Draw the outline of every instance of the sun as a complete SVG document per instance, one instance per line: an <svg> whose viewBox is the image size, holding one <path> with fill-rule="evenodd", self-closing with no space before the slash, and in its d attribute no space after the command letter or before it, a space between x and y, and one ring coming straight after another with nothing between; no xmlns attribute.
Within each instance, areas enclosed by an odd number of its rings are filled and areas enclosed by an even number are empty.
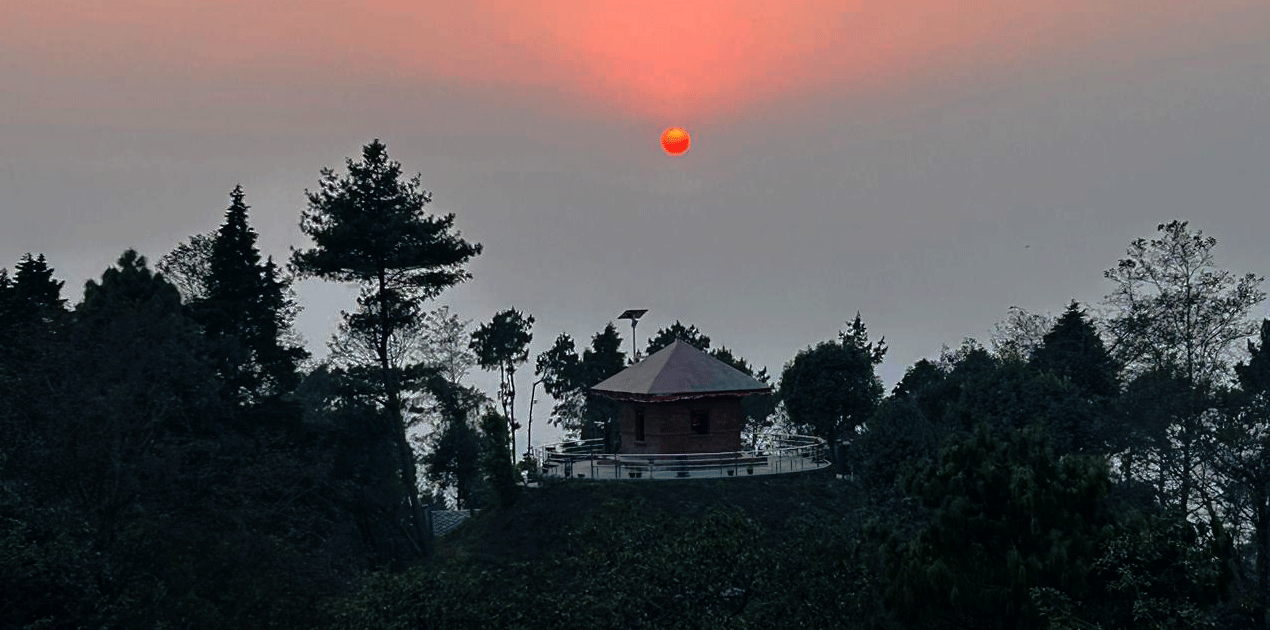
<svg viewBox="0 0 1270 630"><path fill-rule="evenodd" d="M690 135L686 130L680 127L671 127L662 132L660 140L662 148L670 155L680 155L684 153L689 149L690 143Z"/></svg>

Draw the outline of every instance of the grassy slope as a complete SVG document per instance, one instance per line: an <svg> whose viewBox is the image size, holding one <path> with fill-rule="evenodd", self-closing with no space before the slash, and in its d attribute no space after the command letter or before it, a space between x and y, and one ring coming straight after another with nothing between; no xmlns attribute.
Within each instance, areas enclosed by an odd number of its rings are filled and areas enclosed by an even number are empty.
<svg viewBox="0 0 1270 630"><path fill-rule="evenodd" d="M567 545L569 532L582 521L638 503L649 520L688 517L699 519L715 509L737 508L760 526L765 535L778 538L785 534L792 517L819 519L850 518L856 514L859 502L852 485L820 473L799 475L728 479L618 482L572 480L526 490L516 504L505 510L492 510L477 516L437 543L438 559L480 563L527 561L563 552Z"/></svg>

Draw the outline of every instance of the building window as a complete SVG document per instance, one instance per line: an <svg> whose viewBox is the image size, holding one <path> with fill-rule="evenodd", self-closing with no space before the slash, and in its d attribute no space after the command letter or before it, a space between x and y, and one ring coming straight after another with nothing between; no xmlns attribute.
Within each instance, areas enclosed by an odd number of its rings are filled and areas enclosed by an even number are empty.
<svg viewBox="0 0 1270 630"><path fill-rule="evenodd" d="M709 409L691 410L690 421L691 432L698 435L708 435L710 431Z"/></svg>
<svg viewBox="0 0 1270 630"><path fill-rule="evenodd" d="M645 442L645 414L643 409L635 409L635 441L640 442Z"/></svg>

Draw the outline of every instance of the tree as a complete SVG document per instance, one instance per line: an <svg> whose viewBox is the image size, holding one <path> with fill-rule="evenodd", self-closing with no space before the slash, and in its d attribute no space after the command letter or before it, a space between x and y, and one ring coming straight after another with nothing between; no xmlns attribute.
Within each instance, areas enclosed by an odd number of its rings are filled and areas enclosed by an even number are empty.
<svg viewBox="0 0 1270 630"><path fill-rule="evenodd" d="M1225 479L1223 496L1229 501L1237 497L1246 497L1241 503L1245 514L1231 515L1249 523L1253 562L1252 574L1247 591L1253 594L1252 616L1255 627L1264 630L1270 627L1270 320L1262 319L1258 341L1248 341L1249 358L1235 366L1239 387L1234 393L1230 411L1224 416L1213 451L1215 464Z"/></svg>
<svg viewBox="0 0 1270 630"><path fill-rule="evenodd" d="M591 346L583 351L580 363L583 377L583 392L625 369L627 363L625 354L621 349L622 340L615 327L610 321L601 332L593 336ZM614 400L588 395L583 413L584 427L590 427L591 433L590 437L605 437L610 453L616 449L618 437L617 430L618 405Z"/></svg>
<svg viewBox="0 0 1270 630"><path fill-rule="evenodd" d="M421 546L426 537L418 492L414 453L407 439L401 397L403 374L392 367L389 346L394 334L415 322L422 301L435 297L446 288L470 278L463 265L481 252L481 245L466 242L453 227L454 215L432 216L424 210L432 195L422 189L419 175L403 181L400 164L389 159L385 145L376 140L363 148L361 162L347 161L348 176L339 177L330 169L323 169L319 191L306 191L309 204L301 219L301 230L314 241L314 249L293 252L291 263L301 275L357 284L362 288L361 311L343 316L350 330L366 334L374 343L378 372L375 384L384 394L386 413L397 437L398 465L416 540Z"/></svg>
<svg viewBox="0 0 1270 630"><path fill-rule="evenodd" d="M6 270L0 268L0 384L8 380L14 382L13 393L24 391L17 384L22 374L32 372L32 364L38 364L37 356L47 354L54 341L61 333L68 316L60 293L64 283L53 278L53 272L42 254L34 258L29 252L16 263L14 277L10 279Z"/></svg>
<svg viewBox="0 0 1270 630"><path fill-rule="evenodd" d="M426 382L430 393L438 402L441 412L442 421L440 429L432 438L430 451L422 457L428 477L439 484L443 490L452 488L455 492L456 506L458 510L471 506L473 494L477 489L481 468L481 439L470 416L475 413L486 400L485 396L474 389L458 385L442 370L438 370Z"/></svg>
<svg viewBox="0 0 1270 630"><path fill-rule="evenodd" d="M1164 433L1169 443L1159 445L1173 464L1161 472L1175 477L1166 480L1176 505L1190 513L1195 507L1212 505L1205 479L1208 473L1200 451L1211 434L1209 418L1214 407L1213 393L1228 379L1230 363L1236 344L1257 332L1256 323L1248 319L1249 310L1266 297L1260 286L1263 278L1250 273L1240 276L1216 268L1213 252L1218 240L1190 230L1186 221L1174 221L1157 226L1158 239L1135 239L1117 266L1103 273L1116 287L1105 299L1117 314L1108 320L1108 328L1114 340L1112 352L1133 376L1151 372L1163 378L1177 377L1186 396L1179 401L1184 404ZM1210 524L1219 516L1206 508Z"/></svg>
<svg viewBox="0 0 1270 630"><path fill-rule="evenodd" d="M217 232L194 235L160 258L154 267L177 287L185 303L190 303L205 297L207 293L206 281L211 274L211 265L213 245Z"/></svg>
<svg viewBox="0 0 1270 630"><path fill-rule="evenodd" d="M1030 366L1039 371L1051 373L1060 378L1070 382L1089 398L1107 401L1119 395L1119 367L1112 358L1092 322L1074 299L1064 312L1044 335L1037 346L1030 351Z"/></svg>
<svg viewBox="0 0 1270 630"><path fill-rule="evenodd" d="M1067 425L1067 436L1053 433L1058 427L1051 425L1051 436L1060 452L1064 452L1063 443L1076 450L1087 454L1120 452L1126 447L1127 433L1124 423L1109 411L1120 392L1119 367L1111 357L1093 323L1074 299L1031 353L1029 367L1037 373L1050 375L1071 386L1081 401L1075 406L1086 411L1084 426L1079 426L1075 415L1057 420Z"/></svg>
<svg viewBox="0 0 1270 630"><path fill-rule="evenodd" d="M702 351L710 351L711 338L705 335L694 325L685 327L679 320L670 326L660 329L647 343L646 356L650 355L668 346L677 339L682 341Z"/></svg>
<svg viewBox="0 0 1270 630"><path fill-rule="evenodd" d="M784 368L779 385L779 396L792 423L811 427L815 434L826 439L837 470L842 470L843 462L838 451L838 444L844 438L851 439L873 413L882 397L883 388L873 369L881 362L886 350L883 339L875 343L869 341L865 327L858 312L855 319L849 323L846 331L840 332L837 341L827 341L799 352Z"/></svg>
<svg viewBox="0 0 1270 630"><path fill-rule="evenodd" d="M887 350L884 337L875 342L869 340L866 327L858 310L853 320L848 322L847 329L839 332L839 342L844 346L849 346L859 348L865 351L874 365L880 364L883 360Z"/></svg>
<svg viewBox="0 0 1270 630"><path fill-rule="evenodd" d="M1135 239L1116 267L1103 272L1117 286L1105 299L1117 314L1108 320L1108 328L1114 340L1113 352L1133 374L1152 368L1178 370L1187 381L1204 388L1219 384L1228 374L1232 353L1238 343L1257 333L1257 324L1248 319L1249 310L1266 298L1260 286L1264 278L1251 273L1240 276L1216 268L1213 252L1218 240L1189 230L1187 221L1174 221L1156 226L1162 236L1153 240Z"/></svg>
<svg viewBox="0 0 1270 630"><path fill-rule="evenodd" d="M510 426L509 419L490 409L480 417L481 453L481 466L490 494L499 506L505 507L511 505L515 500L519 491L507 434Z"/></svg>
<svg viewBox="0 0 1270 630"><path fill-rule="evenodd" d="M231 203L225 214L225 219L212 242L206 275L202 280L203 295L192 302L192 310L213 347L220 375L229 398L241 405L258 403L292 392L299 383L298 363L309 355L303 348L287 344L282 337L291 324L287 293L289 283L279 278L279 272L271 257L263 261L256 246L257 235L249 225L242 186L236 186L230 194Z"/></svg>
<svg viewBox="0 0 1270 630"><path fill-rule="evenodd" d="M1018 628L1086 628L1107 627L1192 628L1209 627L1209 609L1218 597L1223 571L1208 549L1194 544L1195 532L1184 519L1154 510L1143 512L1125 507L1114 497L1105 462L1095 457L1054 455L1038 425L1014 432L1003 441L986 425L979 425L974 432L943 447L937 460L908 476L904 490L927 514L911 533L895 524L878 523L871 533L882 549L882 576L888 606L907 627Z"/></svg>
<svg viewBox="0 0 1270 630"><path fill-rule="evenodd" d="M998 440L987 426L981 425L974 434L945 447L936 462L912 475L906 482L906 492L930 512L929 521L913 536L886 535L888 600L904 622L928 627L1039 628L1031 588L1056 587L1077 598L1085 596L1087 572L1097 556L1103 514L1097 509L1109 490L1106 474L1093 460L1053 457L1040 430L1017 432L1009 442Z"/></svg>
<svg viewBox="0 0 1270 630"><path fill-rule="evenodd" d="M588 397L590 388L624 369L627 360L621 349L621 337L610 321L603 330L592 337L591 345L578 356L573 338L566 334L559 335L550 349L538 355L536 362L536 373L542 380L545 392L556 400L551 422L571 432L577 432L582 439L604 438L608 440L615 440L613 423L617 408L615 402L598 397Z"/></svg>
<svg viewBox="0 0 1270 630"><path fill-rule="evenodd" d="M531 329L535 319L531 316L527 317L513 308L495 314L490 323L481 325L472 335L470 347L476 356L478 365L485 369L497 369L500 379L499 397L504 414L510 424L511 450L513 459L516 451L514 431L520 427L514 420L515 384L515 373L517 366L528 360L528 346L532 339Z"/></svg>
<svg viewBox="0 0 1270 630"><path fill-rule="evenodd" d="M882 401L850 447L852 467L856 480L876 498L889 498L898 492L903 474L914 468L927 466L935 460L945 433L938 425L924 414L915 396L892 396Z"/></svg>
<svg viewBox="0 0 1270 630"><path fill-rule="evenodd" d="M892 390L892 396L902 397L915 395L943 381L946 375L941 367L928 359L922 358L907 369L904 375Z"/></svg>
<svg viewBox="0 0 1270 630"><path fill-rule="evenodd" d="M576 345L571 336L562 332L555 340L549 349L537 355L535 363L535 374L542 383L545 393L557 400L552 413L552 424L573 431L581 431L581 402L583 395L578 391L584 378L581 371L580 358L576 350Z"/></svg>
<svg viewBox="0 0 1270 630"><path fill-rule="evenodd" d="M792 422L811 427L816 435L826 439L838 470L844 466L837 449L842 438L851 436L872 414L881 398L883 389L880 381L875 374L872 356L867 349L832 341L826 341L799 352L784 368L779 385L779 395Z"/></svg>
<svg viewBox="0 0 1270 630"><path fill-rule="evenodd" d="M402 393L409 398L408 410L413 414L407 424L413 428L422 423L439 432L449 423L445 402L435 395L434 379L438 377L450 387L461 387L472 367L476 366L476 357L469 347L471 339L469 328L471 321L463 319L451 312L447 305L424 313L417 326L401 334L402 359L395 365L416 364L425 368L420 379L420 390Z"/></svg>
<svg viewBox="0 0 1270 630"><path fill-rule="evenodd" d="M1026 361L1033 351L1041 345L1043 337L1055 322L1051 316L1031 313L1017 306L1011 306L1006 321L995 323L991 340L992 353L1003 360Z"/></svg>
<svg viewBox="0 0 1270 630"><path fill-rule="evenodd" d="M459 383L466 378L471 368L477 364L476 357L470 349L471 338L468 332L471 321L462 319L446 305L427 312L423 317L421 329L422 337L421 342L417 345L418 361L422 364L438 368L445 379L451 383Z"/></svg>

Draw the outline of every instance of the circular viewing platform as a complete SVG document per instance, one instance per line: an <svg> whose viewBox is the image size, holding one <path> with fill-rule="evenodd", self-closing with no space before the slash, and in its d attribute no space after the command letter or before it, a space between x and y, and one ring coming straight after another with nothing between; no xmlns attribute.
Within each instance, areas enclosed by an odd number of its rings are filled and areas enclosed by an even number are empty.
<svg viewBox="0 0 1270 630"><path fill-rule="evenodd" d="M534 448L534 457L540 464L543 477L607 480L669 480L738 477L806 472L826 468L830 464L825 440L816 437L796 435L765 436L757 448L751 450L711 453L641 454L623 454L603 453L603 439L571 441Z"/></svg>

